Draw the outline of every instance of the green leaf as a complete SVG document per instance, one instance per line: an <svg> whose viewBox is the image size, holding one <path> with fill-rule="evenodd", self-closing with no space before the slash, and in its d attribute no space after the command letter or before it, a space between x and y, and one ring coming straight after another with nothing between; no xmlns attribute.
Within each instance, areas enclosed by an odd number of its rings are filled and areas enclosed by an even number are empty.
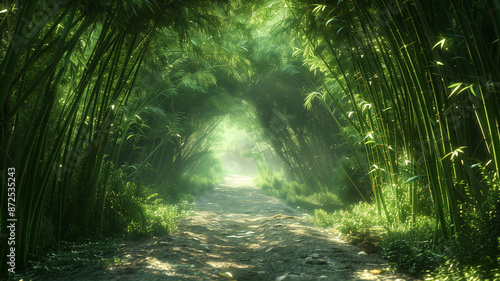
<svg viewBox="0 0 500 281"><path fill-rule="evenodd" d="M369 132L364 139L369 138L374 139L373 134L372 136L373 132L374 131L370 132Z"/></svg>
<svg viewBox="0 0 500 281"><path fill-rule="evenodd" d="M477 96L477 95L474 89L473 85L472 83L469 87L472 93L476 98Z"/></svg>
<svg viewBox="0 0 500 281"><path fill-rule="evenodd" d="M410 178L406 181L404 182L406 183L410 183L416 180L421 177L423 177L423 175L416 175L418 176L414 176Z"/></svg>
<svg viewBox="0 0 500 281"><path fill-rule="evenodd" d="M459 82L461 83L455 83L447 87L449 88L453 88L461 85L463 83Z"/></svg>
<svg viewBox="0 0 500 281"><path fill-rule="evenodd" d="M450 95L449 94L448 98L451 98L454 94L460 87L463 83L456 83L454 84L453 84L447 87L449 88L453 88L454 86L454 89Z"/></svg>
<svg viewBox="0 0 500 281"><path fill-rule="evenodd" d="M329 19L326 23L325 26L326 26L332 21L339 21L339 20L335 18L331 18L333 19ZM342 26L341 30L343 28Z"/></svg>
<svg viewBox="0 0 500 281"><path fill-rule="evenodd" d="M431 49L431 50L435 48L436 46L441 45L440 49L441 48L443 48L444 44L446 39L443 39L441 40L434 45Z"/></svg>

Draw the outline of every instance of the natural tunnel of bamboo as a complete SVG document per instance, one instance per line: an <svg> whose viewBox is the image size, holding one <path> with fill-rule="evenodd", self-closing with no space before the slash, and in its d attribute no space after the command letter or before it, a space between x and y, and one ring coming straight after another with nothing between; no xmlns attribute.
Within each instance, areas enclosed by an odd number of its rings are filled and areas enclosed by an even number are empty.
<svg viewBox="0 0 500 281"><path fill-rule="evenodd" d="M495 0L372 0L264 0L248 1L226 0L136 0L114 1L90 0L4 0L0 5L0 103L0 165L2 188L0 207L1 277L16 278L16 272L33 269L33 262L71 241L119 236L125 239L144 239L172 234L195 200L221 183L225 176L237 174L255 178L255 184L268 194L308 213L314 224L337 228L347 237L376 231L384 257L393 263L393 269L436 280L500 280L500 72L500 2Z"/></svg>

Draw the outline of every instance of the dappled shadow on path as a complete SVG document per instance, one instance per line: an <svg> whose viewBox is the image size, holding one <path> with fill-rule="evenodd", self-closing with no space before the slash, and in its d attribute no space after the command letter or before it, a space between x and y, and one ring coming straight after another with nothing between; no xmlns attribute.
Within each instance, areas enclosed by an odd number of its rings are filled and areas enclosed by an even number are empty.
<svg viewBox="0 0 500 281"><path fill-rule="evenodd" d="M296 280L405 280L409 278L387 274L373 274L369 270L380 269L388 266L375 255L364 257L358 256L359 249L336 238L325 230L314 227L303 214L273 197L267 196L253 184L251 178L240 176L229 176L211 192L207 192L196 201L196 214L182 221L178 233L172 237L162 237L146 248L151 250L142 263L125 265L114 270L123 272L120 277L116 275L116 280L126 276L133 278L126 270L135 270L134 277L139 275L146 280L161 280L166 277L170 280L216 280L221 272L230 272L238 281L253 280L273 280L288 273L295 273L301 277Z"/></svg>
<svg viewBox="0 0 500 281"><path fill-rule="evenodd" d="M124 262L117 266L99 270L86 275L82 272L65 276L64 280L215 280L220 279L219 273L229 272L234 276L234 280L274 281L289 273L295 273L298 280L409 280L410 278L387 273L375 274L369 271L384 268L388 265L376 255L358 256L359 249L340 240L327 230L316 228L306 219L305 215L274 198L266 195L252 183L251 178L240 176L229 176L216 188L200 197L196 202L196 214L187 218L182 221L176 234L172 236L156 238L132 244L124 249L120 256Z"/></svg>

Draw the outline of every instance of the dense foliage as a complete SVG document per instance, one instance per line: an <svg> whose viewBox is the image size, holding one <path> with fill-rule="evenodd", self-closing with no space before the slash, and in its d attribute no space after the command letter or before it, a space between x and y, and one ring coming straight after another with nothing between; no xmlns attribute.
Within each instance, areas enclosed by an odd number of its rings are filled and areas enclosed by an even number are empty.
<svg viewBox="0 0 500 281"><path fill-rule="evenodd" d="M2 12L1 84L0 91L2 111L2 181L7 182L7 168L15 168L15 193L15 210L12 215L19 219L16 226L16 267L23 268L29 256L76 235L92 235L126 230L133 235L152 234L173 229L176 210L165 203L176 203L183 193L214 185L220 175L220 165L214 164L208 148L206 134L213 130L221 113L212 109L223 107L214 95L217 76L226 76L231 66L238 67L233 55L199 58L203 53L223 48L214 39L210 46L196 47L192 42L204 40L219 30L230 4L222 1L214 8L209 1L199 1L195 4L165 1L89 1L17 1L5 6ZM6 233L7 209L7 200L2 200L2 233ZM185 179L195 170L213 169L203 172L211 177ZM6 241L2 241L2 265L9 249ZM228 64L227 69L221 70L211 66L216 63ZM8 192L6 185L2 190L2 199ZM162 198L154 199L155 194L163 194ZM8 267L2 266L4 276Z"/></svg>
<svg viewBox="0 0 500 281"><path fill-rule="evenodd" d="M18 0L0 4L0 107L1 233L9 233L7 219L16 217L16 264L23 269L30 257L73 238L121 233L135 239L172 232L193 196L216 185L224 173L212 145L222 143L216 129L237 122L250 136L245 145L227 144L224 151L232 150L232 159L251 159L259 171L259 184L271 194L316 212L315 219L319 225L335 225L347 234L382 226L386 229L384 252L400 269L416 273L434 270L436 280L450 267L454 278L498 278L500 250L500 146L499 49L500 5L497 1L474 0L416 1L384 0L345 0L215 1L137 0L116 1ZM0 263L5 264L10 247L2 235ZM357 203L350 211L326 212ZM2 266L2 276L7 275L7 267ZM8 205L15 196L15 208Z"/></svg>

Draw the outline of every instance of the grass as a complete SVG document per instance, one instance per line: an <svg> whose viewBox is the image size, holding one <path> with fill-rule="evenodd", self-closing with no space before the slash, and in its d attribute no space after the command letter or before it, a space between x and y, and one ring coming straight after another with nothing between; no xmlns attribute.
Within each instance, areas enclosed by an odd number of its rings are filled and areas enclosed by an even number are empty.
<svg viewBox="0 0 500 281"><path fill-rule="evenodd" d="M454 263L453 261L447 260L444 264L439 267L436 272L428 274L425 280L432 281L446 280L463 281L480 281L489 280L496 281L500 280L500 271L498 268L491 271L492 277L491 279L484 279L483 277L485 269L479 266L466 266L461 268L458 264Z"/></svg>
<svg viewBox="0 0 500 281"><path fill-rule="evenodd" d="M76 238L79 231L78 227L74 225L74 230L68 233L66 241L61 241L58 245L45 249L43 254L36 256L32 256L26 269L20 276L31 278L32 276L65 274L70 271L87 266L97 266L101 268L107 268L122 264L124 260L114 255L130 241L134 241L171 234L175 232L180 219L189 215L193 208L194 195L191 193L197 193L207 188L212 188L214 184L210 179L197 178L189 182L183 181L184 191L190 191L190 193L177 193L175 199L164 195L166 186L144 186L138 183L124 182L121 178L113 177L109 183L110 191L106 199L107 204L105 210L105 225L106 231L103 236L99 235L89 238Z"/></svg>
<svg viewBox="0 0 500 281"><path fill-rule="evenodd" d="M488 202L479 207L482 211L474 211L477 206L461 206L462 212L461 217L463 226L458 235L448 239L440 238L435 242L436 219L431 212L425 212L414 217L409 214L410 202L402 202L395 196L390 196L392 193L385 190L387 208L397 219L389 222L384 214L380 214L376 203L367 203L363 202L346 206L341 205L338 197L331 193L322 192L314 193L308 191L305 185L295 182L287 182L278 174L263 174L256 178L256 183L268 194L283 199L290 205L299 207L310 214L309 218L316 226L333 228L339 231L343 238L364 250L362 245L372 244L371 251L376 252L389 261L390 268L395 271L408 273L419 278L430 280L500 280L499 262L500 252L500 193L491 193ZM383 186L383 190L395 187ZM400 210L406 210L406 213L398 214ZM490 215L484 217L485 212ZM329 206L336 206L328 209Z"/></svg>
<svg viewBox="0 0 500 281"><path fill-rule="evenodd" d="M27 268L27 274L53 274L64 273L85 266L96 265L102 268L118 265L122 263L121 259L112 255L127 241L134 241L173 234L177 229L178 222L192 212L195 196L204 191L212 189L221 178L220 174L213 172L210 177L204 177L199 175L191 177L185 176L174 182L166 182L161 185L146 185L139 181L135 181L124 174L122 170L114 170L105 183L108 191L103 199L105 203L101 232L93 232L86 235L87 239L82 238L83 229L75 223L70 223L68 228L62 234L62 241L58 243L50 234L54 223L48 219L43 220L47 235L39 256L32 256L30 264Z"/></svg>
<svg viewBox="0 0 500 281"><path fill-rule="evenodd" d="M353 206L352 206L345 210L339 210L329 213L322 209L318 209L314 211L314 215L310 216L311 221L315 224L322 227L333 227L340 231L341 233L346 235L359 233L370 229L382 227L381 226L383 222L376 213L376 208L373 204L359 203Z"/></svg>
<svg viewBox="0 0 500 281"><path fill-rule="evenodd" d="M464 217L465 225L473 225L472 228L462 230L461 235L447 240L443 239L437 241L438 247L434 247L432 240L435 226L435 218L428 216L418 216L413 224L410 220L403 222L395 222L389 224L378 216L376 204L360 203L345 210L338 210L330 213L320 209L316 210L310 218L314 224L323 227L333 227L337 229L350 241L354 237L364 239L375 233L380 239L381 255L388 260L393 270L408 273L427 280L500 280L500 273L498 266L500 259L500 228L498 224L498 206L492 210L490 219L482 222L477 216Z"/></svg>
<svg viewBox="0 0 500 281"><path fill-rule="evenodd" d="M139 220L132 220L128 225L126 231L129 237L135 240L157 236L172 234L177 228L178 221L186 215L186 213L184 209L176 205L171 205L161 204L149 205L145 204L142 206L143 210L143 214Z"/></svg>
<svg viewBox="0 0 500 281"><path fill-rule="evenodd" d="M277 197L284 200L286 202L291 206L300 208L307 212L314 212L314 210L320 208L331 211L344 207L343 206L336 194L329 192L324 192L314 193L304 184L296 182L287 182L280 174L260 174L255 179L256 185L260 187L269 195Z"/></svg>
<svg viewBox="0 0 500 281"><path fill-rule="evenodd" d="M134 240L147 238L155 236L168 235L174 232L177 228L178 221L189 214L193 208L193 203L196 196L205 191L213 188L221 178L220 174L212 173L211 177L195 176L181 176L178 180L166 182L160 185L146 185L139 181L132 181L119 170L114 172L106 183L108 191L105 199L104 217L102 234L107 235L115 233L123 234ZM66 238L71 239L78 236L81 231L76 225L74 230L67 233Z"/></svg>

